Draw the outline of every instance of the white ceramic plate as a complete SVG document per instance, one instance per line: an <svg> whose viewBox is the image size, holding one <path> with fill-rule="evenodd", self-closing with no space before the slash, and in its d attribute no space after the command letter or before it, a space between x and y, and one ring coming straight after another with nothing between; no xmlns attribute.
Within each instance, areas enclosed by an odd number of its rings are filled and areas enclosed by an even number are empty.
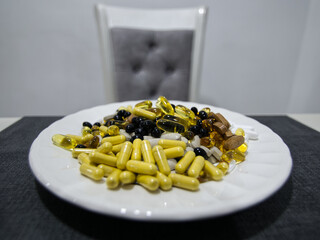
<svg viewBox="0 0 320 240"><path fill-rule="evenodd" d="M200 190L195 192L174 188L169 191L159 191L152 193L137 185L122 187L116 190L108 190L104 180L98 183L81 175L79 171L79 164L77 160L72 158L70 152L53 145L51 139L54 134L80 134L83 121L95 122L110 114L115 113L116 109L121 106L133 105L137 102L123 102L100 106L78 112L65 117L55 122L40 133L33 143L29 155L29 164L36 178L50 191L66 201L95 212L131 219L150 220L167 220L174 221L196 219L219 216L235 212L251 206L260 202L274 193L284 184L291 172L292 160L288 148L279 136L267 127L252 119L240 114L223 109L209 106L215 112L220 112L230 121L237 124L249 125L255 128L259 135L259 140L250 141L246 161L238 165L234 171L219 182L211 181L200 184ZM189 102L171 101L172 103L184 105L188 107L196 106L200 109L208 106Z"/></svg>

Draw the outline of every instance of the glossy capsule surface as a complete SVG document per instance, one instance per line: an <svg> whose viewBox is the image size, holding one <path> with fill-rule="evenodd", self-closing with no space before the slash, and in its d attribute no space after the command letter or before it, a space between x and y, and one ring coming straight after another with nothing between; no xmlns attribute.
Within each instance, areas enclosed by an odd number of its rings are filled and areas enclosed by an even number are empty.
<svg viewBox="0 0 320 240"><path fill-rule="evenodd" d="M141 102L140 102L135 105L135 107L145 109L151 108L152 106L152 102L150 100L146 100Z"/></svg>
<svg viewBox="0 0 320 240"><path fill-rule="evenodd" d="M157 145L153 147L152 151L153 155L158 167L160 172L166 175L169 175L171 171L171 170L168 163L167 158L164 151L162 147L158 145Z"/></svg>
<svg viewBox="0 0 320 240"><path fill-rule="evenodd" d="M179 161L176 165L175 167L175 171L180 174L181 174L185 173L188 168L191 164L195 158L196 155L195 155L194 151L188 151Z"/></svg>
<svg viewBox="0 0 320 240"><path fill-rule="evenodd" d="M158 171L157 170L156 177L158 179L159 183L160 190L161 189L166 191L171 189L172 187L172 182L171 178L170 178L166 175Z"/></svg>
<svg viewBox="0 0 320 240"><path fill-rule="evenodd" d="M102 153L107 153L111 152L112 148L112 144L110 142L106 142L102 144L95 150Z"/></svg>
<svg viewBox="0 0 320 240"><path fill-rule="evenodd" d="M126 168L126 164L129 159L131 155L132 149L132 143L128 141L126 141L122 146L120 151L119 154L117 161L117 168L121 169L125 169Z"/></svg>
<svg viewBox="0 0 320 240"><path fill-rule="evenodd" d="M132 172L141 174L152 175L156 174L157 170L157 168L155 164L145 162L136 160L129 160L126 165L126 169Z"/></svg>
<svg viewBox="0 0 320 240"><path fill-rule="evenodd" d="M169 178L171 178L173 186L189 190L194 191L198 190L199 188L200 183L199 183L198 179L191 177L175 173L171 173L169 176Z"/></svg>
<svg viewBox="0 0 320 240"><path fill-rule="evenodd" d="M159 187L159 181L156 177L148 175L141 175L139 174L136 179L138 184L142 186L148 190L151 191L156 191Z"/></svg>
<svg viewBox="0 0 320 240"><path fill-rule="evenodd" d="M223 173L225 176L227 173L229 168L229 164L226 162L222 161L221 163L220 161L216 167L220 169Z"/></svg>
<svg viewBox="0 0 320 240"><path fill-rule="evenodd" d="M72 149L78 144L76 140L73 138L65 135L59 134L55 134L54 136L53 134L52 141L54 145L55 143L55 145L65 149Z"/></svg>
<svg viewBox="0 0 320 240"><path fill-rule="evenodd" d="M81 164L80 169L81 174L82 174L92 179L97 181L102 179L104 175L104 174L103 170L97 167L90 165L86 163L82 163L84 164Z"/></svg>
<svg viewBox="0 0 320 240"><path fill-rule="evenodd" d="M116 169L107 177L106 182L106 184L109 189L114 189L118 187L120 183L120 178L121 170L117 169Z"/></svg>
<svg viewBox="0 0 320 240"><path fill-rule="evenodd" d="M174 110L172 106L169 102L164 96L161 96L157 99L156 104L156 105L164 114L168 114L172 115L174 114Z"/></svg>
<svg viewBox="0 0 320 240"><path fill-rule="evenodd" d="M170 148L179 146L183 148L184 149L186 149L186 143L182 141L177 140L161 139L158 142L158 146L159 144L162 148L167 149L165 148Z"/></svg>
<svg viewBox="0 0 320 240"><path fill-rule="evenodd" d="M164 131L178 133L182 133L186 131L188 129L185 126L180 123L171 120L165 119L159 119L156 123L157 127L162 130Z"/></svg>
<svg viewBox="0 0 320 240"><path fill-rule="evenodd" d="M188 173L188 176L196 178L198 178L203 168L205 163L205 159L201 156L196 156L194 160L190 166L187 173Z"/></svg>
<svg viewBox="0 0 320 240"><path fill-rule="evenodd" d="M120 174L119 178L121 183L124 184L130 184L134 183L136 179L136 176L133 172L129 171L125 171L127 170L123 171Z"/></svg>
<svg viewBox="0 0 320 240"><path fill-rule="evenodd" d="M141 160L141 144L142 140L138 138L134 140L133 143L132 149L131 160Z"/></svg>
<svg viewBox="0 0 320 240"><path fill-rule="evenodd" d="M91 152L89 155L90 160L95 163L100 164L104 164L115 167L116 165L117 167L117 158L111 155L106 154L98 152L94 151L96 152Z"/></svg>
<svg viewBox="0 0 320 240"><path fill-rule="evenodd" d="M106 142L110 142L112 145L116 145L122 143L126 141L126 137L123 135L118 135L116 136L112 136L103 138L101 142L102 144Z"/></svg>
<svg viewBox="0 0 320 240"><path fill-rule="evenodd" d="M210 177L214 180L218 181L222 179L224 175L222 170L213 165L212 163L206 160L204 166L204 171L206 174L206 175Z"/></svg>
<svg viewBox="0 0 320 240"><path fill-rule="evenodd" d="M97 167L103 170L105 178L106 177L107 177L116 169L118 168L113 167L103 164L99 164Z"/></svg>
<svg viewBox="0 0 320 240"><path fill-rule="evenodd" d="M78 160L80 164L86 163L86 164L90 165L95 166L95 163L91 162L90 158L89 158L88 154L84 153L80 153L78 156Z"/></svg>
<svg viewBox="0 0 320 240"><path fill-rule="evenodd" d="M155 164L155 160L153 155L151 145L149 141L147 140L143 140L141 143L141 150L143 158L143 159L145 162Z"/></svg>
<svg viewBox="0 0 320 240"><path fill-rule="evenodd" d="M72 157L77 158L78 158L79 154L83 153L87 153L88 154L96 150L97 149L85 148L73 148L72 151Z"/></svg>
<svg viewBox="0 0 320 240"><path fill-rule="evenodd" d="M181 147L174 147L172 148L164 149L165 154L168 160L170 158L175 158L180 157L184 155L184 149Z"/></svg>
<svg viewBox="0 0 320 240"><path fill-rule="evenodd" d="M196 123L196 117L193 111L190 109L182 105L176 105L175 110L175 111L179 116L187 121L191 125L195 125Z"/></svg>
<svg viewBox="0 0 320 240"><path fill-rule="evenodd" d="M133 110L133 114L136 114L134 115L144 117L151 120L155 120L156 119L156 115L155 113L141 108L136 108L136 106Z"/></svg>

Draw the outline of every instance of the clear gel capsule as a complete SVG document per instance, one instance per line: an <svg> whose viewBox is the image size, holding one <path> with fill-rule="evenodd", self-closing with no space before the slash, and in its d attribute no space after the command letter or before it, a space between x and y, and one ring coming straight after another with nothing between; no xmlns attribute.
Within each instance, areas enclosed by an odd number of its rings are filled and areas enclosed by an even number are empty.
<svg viewBox="0 0 320 240"><path fill-rule="evenodd" d="M169 102L164 96L160 96L157 100L156 105L160 110L161 108L161 111L165 114L173 115L174 114L174 110L172 106Z"/></svg>
<svg viewBox="0 0 320 240"><path fill-rule="evenodd" d="M74 138L65 135L59 134L54 134L52 138L52 142L56 145L62 148L67 149L69 150L74 148L78 143L77 142Z"/></svg>

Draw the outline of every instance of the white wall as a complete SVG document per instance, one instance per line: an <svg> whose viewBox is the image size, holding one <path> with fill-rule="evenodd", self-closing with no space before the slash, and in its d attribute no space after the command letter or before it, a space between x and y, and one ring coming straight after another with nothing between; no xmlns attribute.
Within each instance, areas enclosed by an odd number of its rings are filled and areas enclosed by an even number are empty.
<svg viewBox="0 0 320 240"><path fill-rule="evenodd" d="M187 7L205 5L209 7L209 15L206 35L202 77L200 83L200 102L244 113L277 113L320 112L318 88L320 90L320 30L319 1L313 0L306 1L296 0L279 1L275 0L246 0L202 1L190 0L180 1L164 0L160 1L130 0L91 1L87 0L27 0L8 0L0 2L0 117L6 117L30 115L66 115L85 108L106 103L103 88L103 78L99 52L99 43L93 8L97 2L120 6L156 8L169 7Z"/></svg>

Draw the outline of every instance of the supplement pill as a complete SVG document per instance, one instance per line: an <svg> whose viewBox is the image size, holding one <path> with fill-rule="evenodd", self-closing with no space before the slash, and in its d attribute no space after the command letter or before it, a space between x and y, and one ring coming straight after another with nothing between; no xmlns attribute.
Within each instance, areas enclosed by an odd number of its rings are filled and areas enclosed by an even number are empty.
<svg viewBox="0 0 320 240"><path fill-rule="evenodd" d="M136 178L135 174L133 172L129 171L122 171L119 177L120 178L120 182L123 184L131 184L135 182Z"/></svg>
<svg viewBox="0 0 320 240"><path fill-rule="evenodd" d="M214 180L218 181L222 179L224 175L222 170L213 165L212 163L206 160L204 166L204 172L205 172L207 176L209 176Z"/></svg>
<svg viewBox="0 0 320 240"><path fill-rule="evenodd" d="M199 186L200 183L199 183L198 179L191 177L179 174L173 173L172 172L169 176L169 178L171 178L173 186L189 190L193 191L198 190Z"/></svg>
<svg viewBox="0 0 320 240"><path fill-rule="evenodd" d="M104 174L103 170L97 167L90 165L86 163L82 163L84 164L81 164L80 169L81 174L82 174L92 179L97 181L102 179L104 175Z"/></svg>
<svg viewBox="0 0 320 240"><path fill-rule="evenodd" d="M182 141L176 140L160 139L158 142L158 146L159 144L162 148L167 149L165 148L170 148L179 146L183 148L184 149L186 149L186 143Z"/></svg>
<svg viewBox="0 0 320 240"><path fill-rule="evenodd" d="M172 148L164 149L165 154L167 158L175 158L180 157L184 155L184 149L181 147L174 147Z"/></svg>
<svg viewBox="0 0 320 240"><path fill-rule="evenodd" d="M127 170L131 171L135 173L143 174L152 175L156 174L157 170L157 169L156 165L151 163L135 160L129 160L126 165Z"/></svg>
<svg viewBox="0 0 320 240"><path fill-rule="evenodd" d="M132 150L131 160L141 160L141 144L142 140L138 138L133 141Z"/></svg>
<svg viewBox="0 0 320 240"><path fill-rule="evenodd" d="M175 171L180 174L183 174L187 169L195 158L196 155L195 155L194 151L188 151L178 162L175 167Z"/></svg>
<svg viewBox="0 0 320 240"><path fill-rule="evenodd" d="M197 156L192 163L188 170L188 176L196 178L198 178L204 166L205 160L202 156Z"/></svg>
<svg viewBox="0 0 320 240"><path fill-rule="evenodd" d="M118 187L120 183L120 178L121 170L117 169L116 169L107 177L106 182L106 184L109 189L114 189Z"/></svg>
<svg viewBox="0 0 320 240"><path fill-rule="evenodd" d="M123 135L118 135L116 136L112 136L103 138L101 142L102 144L106 142L110 142L112 145L116 145L122 143L126 141L126 137Z"/></svg>
<svg viewBox="0 0 320 240"><path fill-rule="evenodd" d="M146 188L146 189L150 191L154 191L158 189L159 187L159 180L155 177L147 175L138 175L137 178L137 183L141 185Z"/></svg>
<svg viewBox="0 0 320 240"><path fill-rule="evenodd" d="M147 140L143 140L141 143L141 150L143 158L143 159L145 162L155 164L155 161L153 156L150 142Z"/></svg>
<svg viewBox="0 0 320 240"><path fill-rule="evenodd" d="M117 164L117 158L113 156L98 152L91 152L89 155L90 160L95 163L102 164L104 164L115 167Z"/></svg>
<svg viewBox="0 0 320 240"><path fill-rule="evenodd" d="M164 151L162 147L158 145L156 145L152 150L154 158L156 162L160 172L166 175L169 175L171 171L171 170L168 163L167 158Z"/></svg>
<svg viewBox="0 0 320 240"><path fill-rule="evenodd" d="M117 168L121 169L125 169L127 161L128 161L131 155L132 149L132 143L128 141L126 141L122 146L121 150L120 150L117 162Z"/></svg>
<svg viewBox="0 0 320 240"><path fill-rule="evenodd" d="M159 185L160 189L164 190L166 191L171 189L172 187L172 182L171 178L170 178L164 174L158 171L157 172L156 176L159 182Z"/></svg>

